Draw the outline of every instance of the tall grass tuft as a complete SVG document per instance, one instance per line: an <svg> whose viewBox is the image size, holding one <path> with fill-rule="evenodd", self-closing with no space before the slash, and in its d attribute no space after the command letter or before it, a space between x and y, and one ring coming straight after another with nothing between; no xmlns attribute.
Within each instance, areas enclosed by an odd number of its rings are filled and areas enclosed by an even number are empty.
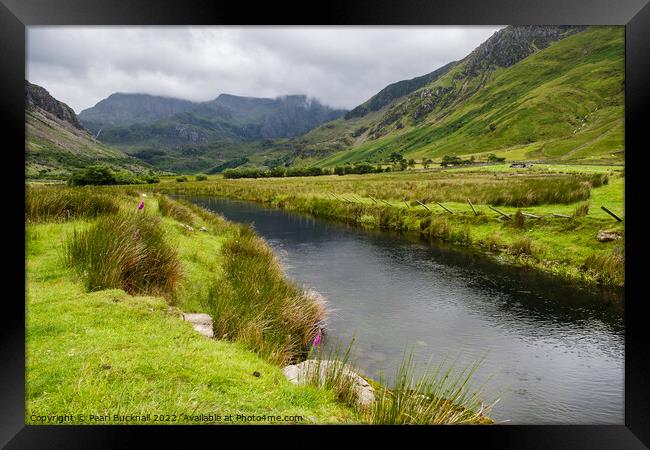
<svg viewBox="0 0 650 450"><path fill-rule="evenodd" d="M533 256L533 245L532 240L529 236L525 236L518 239L513 242L509 247L509 253L510 253L516 256L520 256L524 255Z"/></svg>
<svg viewBox="0 0 650 450"><path fill-rule="evenodd" d="M310 358L304 363L309 365L307 366L305 383L327 389L333 391L337 397L337 401L350 407L359 408L358 398L358 392L355 386L355 375L354 368L350 362L350 355L354 342L354 338L343 352L340 342L326 350L324 350L322 345L316 348L312 353Z"/></svg>
<svg viewBox="0 0 650 450"><path fill-rule="evenodd" d="M158 202L159 210L163 216L168 216L176 220L189 225L194 225L194 216L191 210L186 206L178 202L174 201L163 195L159 197Z"/></svg>
<svg viewBox="0 0 650 450"><path fill-rule="evenodd" d="M374 405L369 414L369 422L373 424L426 424L430 425L441 424L449 425L456 424L488 424L492 422L487 415L496 402L486 405L482 401L482 391L471 389L471 379L480 365L481 359L461 370L443 360L438 365L427 368L421 376L416 376L416 366L411 353L403 359L398 369L393 385L376 392Z"/></svg>
<svg viewBox="0 0 650 450"><path fill-rule="evenodd" d="M520 230L525 228L525 217L521 212L519 209L515 214L512 215L512 220L508 222L515 228Z"/></svg>
<svg viewBox="0 0 650 450"><path fill-rule="evenodd" d="M623 247L608 254L594 253L589 255L586 259L583 267L590 272L600 283L606 284L621 285L624 283L625 273Z"/></svg>
<svg viewBox="0 0 650 450"><path fill-rule="evenodd" d="M581 202L576 208L574 212L574 216L577 217L585 216L588 214L589 210L589 202Z"/></svg>
<svg viewBox="0 0 650 450"><path fill-rule="evenodd" d="M120 208L113 198L106 194L96 192L93 188L63 188L61 189L29 189L26 198L26 214L29 221L35 222L68 220L75 218L92 218L102 215L116 213Z"/></svg>
<svg viewBox="0 0 650 450"><path fill-rule="evenodd" d="M83 278L87 289L91 291L113 288L120 288L131 294L142 294L163 295L171 299L181 278L181 266L176 251L167 244L165 233L161 227L158 218L143 214L118 213L108 216L103 216L87 229L79 231L75 230L66 243L65 250L65 260L68 266L74 268Z"/></svg>
<svg viewBox="0 0 650 450"><path fill-rule="evenodd" d="M301 358L305 355L325 317L325 308L323 302L305 292L292 282L287 281L279 263L272 251L262 239L258 238L250 227L241 225L237 228L235 236L223 245L223 276L216 278L209 292L209 301L214 321L213 325L215 336L242 342L259 354L278 364L285 364Z"/></svg>

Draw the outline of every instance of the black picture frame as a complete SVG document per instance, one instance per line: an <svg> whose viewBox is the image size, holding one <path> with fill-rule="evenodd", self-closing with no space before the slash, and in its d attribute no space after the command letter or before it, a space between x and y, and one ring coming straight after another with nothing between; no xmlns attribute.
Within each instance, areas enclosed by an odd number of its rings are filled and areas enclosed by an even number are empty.
<svg viewBox="0 0 650 450"><path fill-rule="evenodd" d="M396 434L407 445L423 445L410 440L415 434L433 444L448 443L462 446L468 443L489 448L599 448L608 449L647 448L650 444L650 393L648 303L644 288L644 257L647 253L647 239L643 230L643 199L648 185L643 178L645 145L644 123L650 98L650 6L646 0L609 1L605 0L486 0L478 3L467 0L428 1L424 0L339 0L322 3L261 3L159 0L155 1L139 0L0 0L0 51L2 66L0 73L1 98L0 121L4 129L2 143L5 166L3 174L5 212L2 219L5 242L11 244L5 252L5 287L2 305L0 403L3 409L0 424L0 444L10 448L109 448L134 446L136 439L155 439L170 445L191 432L215 446L223 446L227 437L274 439L287 445L338 445L336 440L321 441L314 436L322 434L354 435L363 439L382 440L389 434ZM24 204L24 154L19 149L25 146L24 97L26 26L37 25L157 25L287 24L318 25L504 25L514 24L626 25L626 63L625 154L626 176L625 399L625 426L580 426L568 425L534 426L375 427L319 426L295 427L290 431L301 433L301 438L289 438L286 427L248 427L176 426L25 426L25 266L18 263L24 259L24 217L17 213Z"/></svg>

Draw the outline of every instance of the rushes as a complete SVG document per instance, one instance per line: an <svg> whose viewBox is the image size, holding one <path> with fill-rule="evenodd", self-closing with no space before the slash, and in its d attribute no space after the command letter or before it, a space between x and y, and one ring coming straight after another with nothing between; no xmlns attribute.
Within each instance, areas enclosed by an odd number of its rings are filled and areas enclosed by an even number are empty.
<svg viewBox="0 0 650 450"><path fill-rule="evenodd" d="M397 370L392 386L387 386L382 379L377 382L371 381L374 391L374 401L359 401L360 392L357 375L349 361L354 339L343 353L340 343L325 352L320 346L306 363L304 374L306 383L328 389L334 392L339 402L355 408L363 422L378 425L424 424L431 425L474 424L492 424L492 420L487 415L497 401L486 405L482 400L482 389L473 389L472 380L482 361L482 357L464 368L459 369L455 363L448 364L444 359L435 366L428 366L421 375L417 375L412 353L405 356Z"/></svg>
<svg viewBox="0 0 650 450"><path fill-rule="evenodd" d="M596 277L597 281L603 284L623 284L625 276L624 251L622 245L620 248L616 248L611 253L607 254L595 253L588 256L585 261L584 268L586 269Z"/></svg>
<svg viewBox="0 0 650 450"><path fill-rule="evenodd" d="M214 328L215 336L240 341L263 356L279 364L285 364L304 356L316 334L319 326L325 315L324 304L303 291L299 287L285 279L284 274L271 249L254 232L249 226L239 226L235 236L224 244L223 251L224 260L223 269L223 277L216 279L209 294L209 302L214 320Z"/></svg>
<svg viewBox="0 0 650 450"><path fill-rule="evenodd" d="M588 214L589 208L589 202L582 202L577 206L575 210L574 215L576 217L586 216Z"/></svg>
<svg viewBox="0 0 650 450"><path fill-rule="evenodd" d="M465 202L470 197L473 203L500 206L526 207L547 204L567 204L588 199L592 188L607 183L607 176L602 174L582 175L531 175L526 177L504 174L441 174L424 173L418 174L353 176L333 179L328 177L263 179L221 180L217 183L188 183L181 185L174 184L164 187L184 194L215 195L235 197L258 202L272 203L278 199L309 197L315 192L324 194L331 192L339 196L347 196L351 193L367 198L371 196L380 201L384 200L402 205L403 199L424 199L424 203L437 202ZM418 202L412 202L412 206L416 206Z"/></svg>
<svg viewBox="0 0 650 450"><path fill-rule="evenodd" d="M485 415L490 411L495 402L485 406L481 400L481 390L473 391L470 386L471 380L480 365L481 359L459 371L454 364L447 364L444 360L432 368L427 368L421 377L415 376L416 366L413 361L413 356L410 354L405 357L397 371L396 377L392 388L384 389L377 393L374 405L370 413L369 421L373 424L468 424L493 423Z"/></svg>
<svg viewBox="0 0 650 450"><path fill-rule="evenodd" d="M60 189L29 189L26 198L26 212L28 220L35 222L68 220L74 218L93 218L101 215L115 213L119 210L118 204L108 195L95 192L90 188L79 188L75 189L64 188Z"/></svg>
<svg viewBox="0 0 650 450"><path fill-rule="evenodd" d="M90 228L81 231L75 230L65 246L65 263L76 270L83 278L87 289L91 291L113 288L120 288L131 294L151 294L172 297L181 277L181 266L175 250L170 247L165 240L165 234L159 224L159 219L143 214L117 213L113 215L101 217Z"/></svg>

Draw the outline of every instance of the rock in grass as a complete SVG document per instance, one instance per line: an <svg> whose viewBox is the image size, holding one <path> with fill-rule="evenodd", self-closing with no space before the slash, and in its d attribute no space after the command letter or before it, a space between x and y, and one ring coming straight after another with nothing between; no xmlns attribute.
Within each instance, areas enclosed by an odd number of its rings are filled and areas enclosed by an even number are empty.
<svg viewBox="0 0 650 450"><path fill-rule="evenodd" d="M190 322L195 330L201 334L209 338L213 338L213 325L211 316L207 314L201 313L182 313L183 320Z"/></svg>
<svg viewBox="0 0 650 450"><path fill-rule="evenodd" d="M200 229L200 231L205 232L209 231L208 230L205 226L201 226Z"/></svg>
<svg viewBox="0 0 650 450"><path fill-rule="evenodd" d="M617 231L599 230L597 234L596 239L601 242L606 242L616 240L622 238L621 234Z"/></svg>
<svg viewBox="0 0 650 450"><path fill-rule="evenodd" d="M346 365L341 368L341 361L327 360L320 361L320 366L317 360L307 360L298 364L285 366L282 370L286 378L293 384L306 384L310 380L315 379L317 369L319 371L318 378L319 385L324 385L328 372L336 370L342 370L342 377L347 377L351 383L352 387L356 393L357 401L359 405L365 407L371 405L374 401L374 389L366 380L353 371L349 365Z"/></svg>

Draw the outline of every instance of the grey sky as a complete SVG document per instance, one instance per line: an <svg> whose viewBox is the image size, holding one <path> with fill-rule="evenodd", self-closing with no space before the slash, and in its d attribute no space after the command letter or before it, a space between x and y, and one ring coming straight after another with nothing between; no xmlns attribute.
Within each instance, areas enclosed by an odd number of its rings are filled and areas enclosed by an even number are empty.
<svg viewBox="0 0 650 450"><path fill-rule="evenodd" d="M85 27L29 27L27 49L27 79L47 89L53 96L69 105L77 112L92 106L114 92L145 93L201 101L211 100L222 93L269 98L285 94L306 94L334 107L353 108L390 83L428 73L453 60L460 60L501 27L452 26L406 27Z"/></svg>

